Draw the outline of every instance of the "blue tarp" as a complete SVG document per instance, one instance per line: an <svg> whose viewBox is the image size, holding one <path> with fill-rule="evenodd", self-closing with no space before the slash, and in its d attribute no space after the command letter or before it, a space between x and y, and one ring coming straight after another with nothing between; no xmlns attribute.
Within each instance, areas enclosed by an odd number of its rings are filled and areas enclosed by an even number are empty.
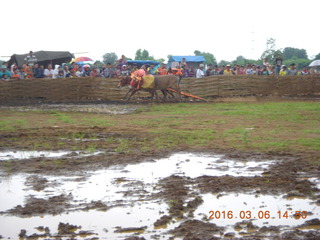
<svg viewBox="0 0 320 240"><path fill-rule="evenodd" d="M139 68L143 65L149 65L154 64L156 66L160 64L160 62L148 60L127 60L127 63L130 64L136 64Z"/></svg>
<svg viewBox="0 0 320 240"><path fill-rule="evenodd" d="M190 62L197 62L195 63L205 62L205 58L202 56L171 56L168 62L168 63L175 62L181 62L183 57L184 59L185 57L185 59L187 63Z"/></svg>

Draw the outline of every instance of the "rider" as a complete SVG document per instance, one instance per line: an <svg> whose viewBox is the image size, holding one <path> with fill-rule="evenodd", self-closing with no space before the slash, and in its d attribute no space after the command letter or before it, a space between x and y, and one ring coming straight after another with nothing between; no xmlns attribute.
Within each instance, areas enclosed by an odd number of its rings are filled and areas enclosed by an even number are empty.
<svg viewBox="0 0 320 240"><path fill-rule="evenodd" d="M138 70L132 73L131 76L132 81L130 83L131 89L132 87L137 88L141 87L143 79L143 76L147 75L146 74L146 67L145 65L141 65L143 66Z"/></svg>

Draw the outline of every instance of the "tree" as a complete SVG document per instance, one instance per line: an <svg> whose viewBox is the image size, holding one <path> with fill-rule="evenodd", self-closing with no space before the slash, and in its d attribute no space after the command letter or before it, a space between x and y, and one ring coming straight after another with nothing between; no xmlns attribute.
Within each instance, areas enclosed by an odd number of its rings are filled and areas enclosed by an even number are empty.
<svg viewBox="0 0 320 240"><path fill-rule="evenodd" d="M135 56L135 60L141 60L142 56L141 49L138 49L136 52Z"/></svg>
<svg viewBox="0 0 320 240"><path fill-rule="evenodd" d="M197 56L203 56L205 58L206 64L209 64L216 65L217 63L216 59L213 54L205 52L202 52L198 50L195 50L194 53Z"/></svg>
<svg viewBox="0 0 320 240"><path fill-rule="evenodd" d="M95 65L96 63L99 68L103 65L102 64L104 63L99 60L97 60L96 62L95 60Z"/></svg>
<svg viewBox="0 0 320 240"><path fill-rule="evenodd" d="M299 59L308 59L307 53L305 49L299 49L290 47L286 47L285 49L284 47L283 54L283 58L286 60L293 59L291 58L295 57Z"/></svg>
<svg viewBox="0 0 320 240"><path fill-rule="evenodd" d="M313 58L316 59L320 59L320 53L318 54Z"/></svg>
<svg viewBox="0 0 320 240"><path fill-rule="evenodd" d="M103 55L103 63L107 64L108 63L113 64L117 61L118 57L114 52L110 52L112 53L107 53Z"/></svg>
<svg viewBox="0 0 320 240"><path fill-rule="evenodd" d="M149 52L148 51L144 49L142 52L141 56L142 58L142 60L146 60L149 59Z"/></svg>
<svg viewBox="0 0 320 240"><path fill-rule="evenodd" d="M266 44L266 50L262 53L261 58L261 59L268 58L269 63L275 62L274 61L275 59L279 53L279 50L276 50L276 40L273 38L268 38Z"/></svg>
<svg viewBox="0 0 320 240"><path fill-rule="evenodd" d="M232 63L229 63L231 62L224 60L222 60L219 62L219 66L225 66Z"/></svg>
<svg viewBox="0 0 320 240"><path fill-rule="evenodd" d="M155 60L153 56L149 56L149 52L145 49L143 50L139 49L136 51L135 60Z"/></svg>
<svg viewBox="0 0 320 240"><path fill-rule="evenodd" d="M287 66L290 66L290 64L294 63L296 64L296 68L299 69L303 69L303 67L308 66L310 64L310 60L309 59L305 59L294 57L292 58L284 61L283 64Z"/></svg>

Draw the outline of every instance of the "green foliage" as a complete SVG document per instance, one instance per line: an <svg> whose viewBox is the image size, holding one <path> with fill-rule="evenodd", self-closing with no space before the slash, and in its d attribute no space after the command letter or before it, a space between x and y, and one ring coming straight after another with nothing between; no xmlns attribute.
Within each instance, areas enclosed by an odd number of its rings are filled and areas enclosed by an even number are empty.
<svg viewBox="0 0 320 240"><path fill-rule="evenodd" d="M213 54L205 52L202 52L198 50L195 50L194 53L196 56L203 56L205 58L206 62L206 64L210 64L215 65L217 64L217 61Z"/></svg>
<svg viewBox="0 0 320 240"><path fill-rule="evenodd" d="M286 47L285 49L284 47L283 53L282 55L284 60L286 60L294 58L294 57L300 59L307 59L308 61L308 57L305 49L299 49L290 47Z"/></svg>
<svg viewBox="0 0 320 240"><path fill-rule="evenodd" d="M225 66L229 64L233 64L230 62L225 60L221 60L219 63L219 66Z"/></svg>
<svg viewBox="0 0 320 240"><path fill-rule="evenodd" d="M320 53L319 53L313 58L316 59L320 59Z"/></svg>
<svg viewBox="0 0 320 240"><path fill-rule="evenodd" d="M261 64L259 60L247 59L246 58L242 56L239 56L230 64L235 65L237 64L241 66L246 66L246 64L254 64L258 65Z"/></svg>
<svg viewBox="0 0 320 240"><path fill-rule="evenodd" d="M296 68L299 69L303 69L304 66L308 66L309 65L311 61L308 59L303 59L295 57L292 58L284 61L283 64L287 66L290 66L290 64L294 63L296 64Z"/></svg>
<svg viewBox="0 0 320 240"><path fill-rule="evenodd" d="M150 56L148 51L145 48L144 50L138 49L136 52L135 56L135 60L155 60L153 56Z"/></svg>
<svg viewBox="0 0 320 240"><path fill-rule="evenodd" d="M118 56L113 52L109 53L107 53L103 55L103 63L107 64L108 63L114 64L117 60L118 58Z"/></svg>
<svg viewBox="0 0 320 240"><path fill-rule="evenodd" d="M275 57L274 56L276 51L275 49L276 45L276 40L272 38L268 38L270 39L267 39L266 46L266 50L262 53L261 58L261 59L268 58L270 60L275 60L271 58Z"/></svg>

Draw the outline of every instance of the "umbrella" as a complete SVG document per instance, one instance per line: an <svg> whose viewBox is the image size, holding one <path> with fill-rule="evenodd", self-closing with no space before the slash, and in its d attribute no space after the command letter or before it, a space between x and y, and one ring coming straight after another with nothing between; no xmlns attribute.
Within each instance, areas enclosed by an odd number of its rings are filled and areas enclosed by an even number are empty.
<svg viewBox="0 0 320 240"><path fill-rule="evenodd" d="M87 57L78 57L74 59L73 58L72 62L83 62L87 61L94 62L91 58Z"/></svg>
<svg viewBox="0 0 320 240"><path fill-rule="evenodd" d="M310 63L309 67L318 66L320 66L320 60L314 60L314 61Z"/></svg>

